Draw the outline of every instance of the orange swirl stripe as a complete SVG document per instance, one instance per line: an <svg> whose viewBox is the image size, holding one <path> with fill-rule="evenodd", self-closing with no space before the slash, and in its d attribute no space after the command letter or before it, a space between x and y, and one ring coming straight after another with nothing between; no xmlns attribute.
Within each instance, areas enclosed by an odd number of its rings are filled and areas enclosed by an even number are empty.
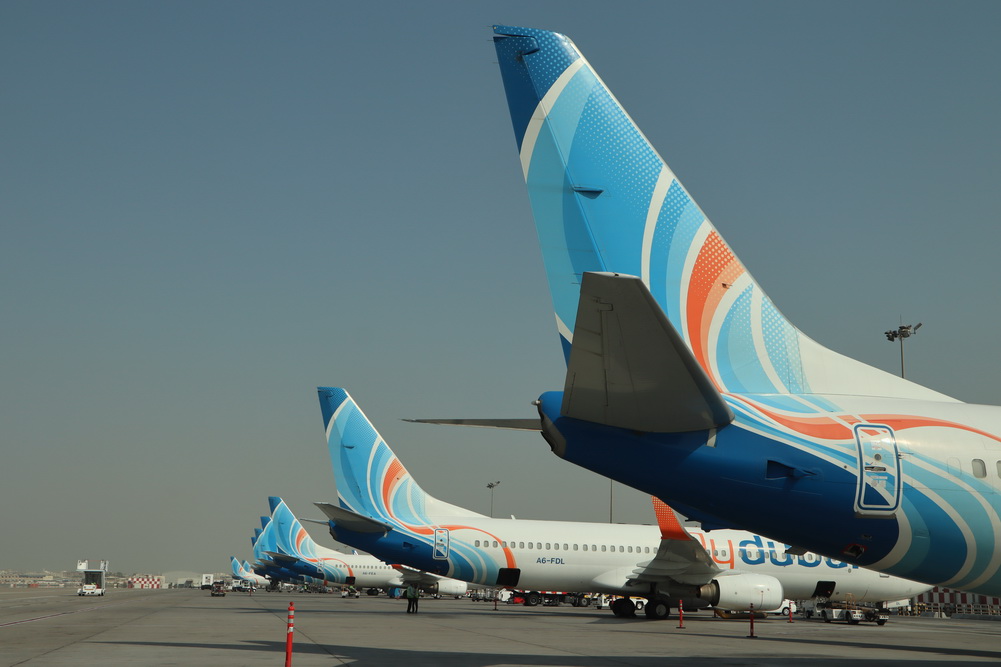
<svg viewBox="0 0 1001 667"><path fill-rule="evenodd" d="M686 311L689 339L694 356L719 389L719 381L712 375L707 353L709 344L708 337L713 317L728 288L745 272L743 267L719 235L714 230L708 236L698 254L690 279L686 303Z"/></svg>

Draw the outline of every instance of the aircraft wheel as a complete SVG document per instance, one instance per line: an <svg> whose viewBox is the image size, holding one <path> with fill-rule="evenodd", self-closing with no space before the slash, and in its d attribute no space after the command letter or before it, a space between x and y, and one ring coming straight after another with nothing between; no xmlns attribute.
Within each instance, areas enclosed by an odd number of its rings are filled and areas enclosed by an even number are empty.
<svg viewBox="0 0 1001 667"><path fill-rule="evenodd" d="M578 606L582 607L586 607L590 606L591 602L590 598L586 597L583 597L579 598L579 604Z"/></svg>
<svg viewBox="0 0 1001 667"><path fill-rule="evenodd" d="M667 600L663 598L656 598L651 600L645 605L644 612L647 618L655 620L664 620L670 617L670 606Z"/></svg>
<svg viewBox="0 0 1001 667"><path fill-rule="evenodd" d="M635 617L636 606L634 602L627 598L620 598L613 601L610 607L615 616L621 618L631 618Z"/></svg>
<svg viewBox="0 0 1001 667"><path fill-rule="evenodd" d="M887 620L885 619L881 619L876 621L877 625L882 626L886 624Z"/></svg>

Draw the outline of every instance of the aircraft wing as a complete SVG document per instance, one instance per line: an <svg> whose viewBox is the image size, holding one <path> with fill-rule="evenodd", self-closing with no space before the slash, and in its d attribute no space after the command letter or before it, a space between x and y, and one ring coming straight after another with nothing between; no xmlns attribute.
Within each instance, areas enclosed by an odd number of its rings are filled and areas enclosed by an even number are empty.
<svg viewBox="0 0 1001 667"><path fill-rule="evenodd" d="M698 585L708 583L722 570L714 562L700 542L695 539L684 527L673 510L657 498L653 498L654 506L661 532L661 542L656 555L652 560L641 563L633 571L630 581L645 583L669 580L684 584Z"/></svg>
<svg viewBox="0 0 1001 667"><path fill-rule="evenodd" d="M734 414L640 278L621 274L585 272L583 276L561 411L563 415L581 420L644 432L683 432L717 428L732 422Z"/></svg>

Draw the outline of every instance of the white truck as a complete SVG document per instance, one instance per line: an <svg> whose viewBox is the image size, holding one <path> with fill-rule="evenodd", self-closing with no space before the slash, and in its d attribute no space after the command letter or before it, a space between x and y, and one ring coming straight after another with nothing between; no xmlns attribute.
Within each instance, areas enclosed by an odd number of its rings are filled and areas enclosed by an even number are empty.
<svg viewBox="0 0 1001 667"><path fill-rule="evenodd" d="M211 590L213 586L214 580L214 574L202 574L200 590Z"/></svg>

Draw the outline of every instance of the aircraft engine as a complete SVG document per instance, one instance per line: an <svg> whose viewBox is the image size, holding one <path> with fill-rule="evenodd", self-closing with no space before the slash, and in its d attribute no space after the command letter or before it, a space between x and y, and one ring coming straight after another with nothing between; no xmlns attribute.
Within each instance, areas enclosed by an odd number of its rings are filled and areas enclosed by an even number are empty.
<svg viewBox="0 0 1001 667"><path fill-rule="evenodd" d="M779 580L772 576L757 574L736 574L729 576L722 576L699 588L698 598L708 601L711 605L730 610L748 610L753 603L755 610L763 611L779 608L784 598L783 588Z"/></svg>
<svg viewBox="0 0 1001 667"><path fill-rule="evenodd" d="M467 590L467 583L454 580L442 580L433 584L428 587L429 592L434 595L447 596L460 596L465 594Z"/></svg>

